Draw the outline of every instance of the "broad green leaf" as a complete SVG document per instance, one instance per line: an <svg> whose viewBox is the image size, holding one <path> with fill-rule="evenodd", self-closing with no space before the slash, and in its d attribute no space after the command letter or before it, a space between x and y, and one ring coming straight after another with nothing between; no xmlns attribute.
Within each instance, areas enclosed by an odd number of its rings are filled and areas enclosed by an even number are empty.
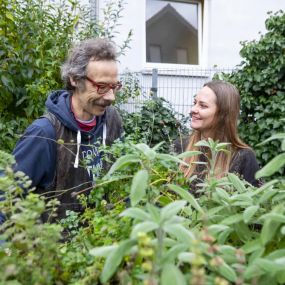
<svg viewBox="0 0 285 285"><path fill-rule="evenodd" d="M203 210L197 201L193 196L193 195L189 193L189 192L182 188L178 186L173 184L169 184L168 187L183 198L185 200L190 203L191 206L196 210L202 214L204 214L204 212Z"/></svg>
<svg viewBox="0 0 285 285"><path fill-rule="evenodd" d="M188 246L184 244L178 244L172 247L164 254L163 258L163 262L164 264L169 263L175 262L175 261L178 257L179 254L184 251L187 250Z"/></svg>
<svg viewBox="0 0 285 285"><path fill-rule="evenodd" d="M271 213L265 214L260 217L260 219L265 219L277 222L284 223L285 223L285 215L280 214L272 212Z"/></svg>
<svg viewBox="0 0 285 285"><path fill-rule="evenodd" d="M90 250L89 252L92 256L101 257L106 257L113 251L118 248L118 245L110 245L112 246L107 246L97 247Z"/></svg>
<svg viewBox="0 0 285 285"><path fill-rule="evenodd" d="M189 252L183 252L178 255L178 260L185 263L186 262L191 264L192 262L196 257L195 253Z"/></svg>
<svg viewBox="0 0 285 285"><path fill-rule="evenodd" d="M275 260L280 258L284 258L285 254L285 249L280 249L276 250L267 255L266 258L271 260Z"/></svg>
<svg viewBox="0 0 285 285"><path fill-rule="evenodd" d="M255 176L257 180L258 179L262 177L266 177L270 176L276 172L280 169L285 165L285 153L281 153L275 157L261 169L258 171L257 172Z"/></svg>
<svg viewBox="0 0 285 285"><path fill-rule="evenodd" d="M184 276L181 272L179 268L172 264L167 264L163 266L161 276L161 285L186 285L186 281Z"/></svg>
<svg viewBox="0 0 285 285"><path fill-rule="evenodd" d="M175 156L168 154L157 154L157 158L161 159L162 160L171 161L179 164L188 165L187 163Z"/></svg>
<svg viewBox="0 0 285 285"><path fill-rule="evenodd" d="M227 202L229 201L229 195L224 189L217 187L216 188L216 192L218 196Z"/></svg>
<svg viewBox="0 0 285 285"><path fill-rule="evenodd" d="M172 225L164 225L163 229L170 235L176 237L178 241L188 244L194 240L195 240L195 237L191 231L186 229L185 227L180 224L175 224L177 225L170 224Z"/></svg>
<svg viewBox="0 0 285 285"><path fill-rule="evenodd" d="M155 145L152 149L155 151L156 151L166 142L164 141L161 142Z"/></svg>
<svg viewBox="0 0 285 285"><path fill-rule="evenodd" d="M150 215L141 209L137 208L128 208L120 214L120 216L124 216L129 217L140 220L146 221L150 219Z"/></svg>
<svg viewBox="0 0 285 285"><path fill-rule="evenodd" d="M246 269L244 275L246 279L251 279L255 277L262 276L264 274L262 270L256 265L258 264L252 263L254 264L250 264Z"/></svg>
<svg viewBox="0 0 285 285"><path fill-rule="evenodd" d="M107 258L104 265L100 278L102 283L106 283L113 275L115 273L123 258L128 252L133 245L135 244L135 240L125 240L113 251L111 253Z"/></svg>
<svg viewBox="0 0 285 285"><path fill-rule="evenodd" d="M146 207L146 208L150 215L153 222L160 223L160 213L158 208L151 204L147 204Z"/></svg>
<svg viewBox="0 0 285 285"><path fill-rule="evenodd" d="M227 228L229 229L225 230L219 234L218 238L217 240L219 244L224 244L228 238L229 236L233 231L233 229L231 228Z"/></svg>
<svg viewBox="0 0 285 285"><path fill-rule="evenodd" d="M220 232L222 232L230 228L226 225L218 224L212 224L214 225L210 225L208 228L209 233L214 235Z"/></svg>
<svg viewBox="0 0 285 285"><path fill-rule="evenodd" d="M139 232L144 232L146 233L158 228L159 226L158 224L150 221L145 221L147 222L144 222L137 224L133 227L131 235L132 237L136 237Z"/></svg>
<svg viewBox="0 0 285 285"><path fill-rule="evenodd" d="M144 197L146 194L146 190L148 186L148 180L149 176L147 170L143 169L141 170L139 170L134 176L132 182L130 195L131 205L134 206L140 202Z"/></svg>
<svg viewBox="0 0 285 285"><path fill-rule="evenodd" d="M253 205L255 206L251 206L246 209L243 214L243 219L246 224L250 222L255 213L258 211L259 207L258 205Z"/></svg>
<svg viewBox="0 0 285 285"><path fill-rule="evenodd" d="M266 191L272 190L273 186L277 183L278 183L278 180L276 179L274 180L272 180L266 183L259 188L258 188L255 190L254 191L251 195L252 197L255 196L256 196L263 192L268 192Z"/></svg>
<svg viewBox="0 0 285 285"><path fill-rule="evenodd" d="M229 225L237 223L243 220L243 214L236 214L232 215L224 219L221 223L221 224L225 225Z"/></svg>
<svg viewBox="0 0 285 285"><path fill-rule="evenodd" d="M284 225L281 229L282 236L283 235L285 235L285 227Z"/></svg>
<svg viewBox="0 0 285 285"><path fill-rule="evenodd" d="M280 222L273 221L270 219L266 219L262 228L261 235L261 240L263 244L264 245L265 245L273 239L274 239L275 234L277 230L280 225Z"/></svg>
<svg viewBox="0 0 285 285"><path fill-rule="evenodd" d="M268 190L262 194L262 195L258 200L258 204L261 204L265 202L270 202L273 196L278 193L278 190L274 189L270 189Z"/></svg>
<svg viewBox="0 0 285 285"><path fill-rule="evenodd" d="M187 151L185 152L184 152L178 155L177 157L180 159L187 158L185 157L190 157L201 154L203 152L197 151Z"/></svg>
<svg viewBox="0 0 285 285"><path fill-rule="evenodd" d="M140 158L136 155L131 154L123 156L116 160L116 161L112 166L106 176L109 176L116 171L129 164L135 163L139 163L140 162Z"/></svg>
<svg viewBox="0 0 285 285"><path fill-rule="evenodd" d="M238 191L238 192L242 193L247 191L245 186L243 182L242 182L238 176L232 173L228 173L228 178L229 180Z"/></svg>
<svg viewBox="0 0 285 285"><path fill-rule="evenodd" d="M226 263L223 263L222 265L218 267L218 272L228 280L232 282L235 282L237 278L236 272Z"/></svg>
<svg viewBox="0 0 285 285"><path fill-rule="evenodd" d="M161 213L161 220L166 220L177 214L180 210L181 211L186 204L187 202L183 200L179 200L181 201L176 201L169 204L162 208Z"/></svg>
<svg viewBox="0 0 285 285"><path fill-rule="evenodd" d="M242 248L245 253L248 254L255 251L260 249L264 247L263 246L260 239L255 239L257 240L250 241L244 244Z"/></svg>
<svg viewBox="0 0 285 285"><path fill-rule="evenodd" d="M279 140L284 140L285 138L285 133L277 133L273 135L256 146L258 146L263 145L270 141L278 139Z"/></svg>

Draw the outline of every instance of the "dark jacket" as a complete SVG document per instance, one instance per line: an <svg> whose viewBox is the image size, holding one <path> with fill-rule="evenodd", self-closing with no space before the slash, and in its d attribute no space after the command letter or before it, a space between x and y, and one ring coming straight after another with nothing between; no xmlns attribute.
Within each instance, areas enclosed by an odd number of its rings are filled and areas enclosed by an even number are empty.
<svg viewBox="0 0 285 285"><path fill-rule="evenodd" d="M254 186L258 187L260 185L260 181L255 179L255 173L259 170L259 166L254 152L251 148L246 148L244 149L240 149L235 152L230 163L229 172L234 173L238 175L245 180ZM174 147L176 152L179 153L185 152L189 142L189 137L183 138L175 141ZM204 165L197 165L198 172L203 172L205 169ZM204 175L200 175L197 173L198 179L202 180ZM201 161L205 161L204 156L201 156Z"/></svg>
<svg viewBox="0 0 285 285"><path fill-rule="evenodd" d="M54 197L58 198L61 203L59 211L59 217L64 217L66 209L75 210L79 210L80 206L74 194L85 189L91 189L96 177L102 166L101 155L98 148L103 143L110 145L116 139L122 136L122 121L116 109L113 106L107 107L105 114L96 118L96 125L91 131L87 132L80 130L71 110L70 101L70 95L67 91L61 90L53 93L49 96L46 102L47 114L36 120L29 126L22 137L17 144L13 153L17 163L14 169L22 171L32 179L32 186L36 187L38 193L44 193L50 198ZM79 156L78 165L76 165L76 156ZM56 143L59 139L62 143Z"/></svg>

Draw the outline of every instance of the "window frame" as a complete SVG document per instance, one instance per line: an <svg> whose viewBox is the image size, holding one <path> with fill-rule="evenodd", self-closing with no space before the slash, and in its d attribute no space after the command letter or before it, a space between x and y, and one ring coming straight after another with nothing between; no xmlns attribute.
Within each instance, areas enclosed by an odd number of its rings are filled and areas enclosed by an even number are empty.
<svg viewBox="0 0 285 285"><path fill-rule="evenodd" d="M146 70L150 70L154 68L162 70L165 69L169 70L170 69L196 69L200 68L204 66L206 61L204 55L202 44L204 36L203 26L204 8L204 1L202 0L164 0L167 1L177 2L184 3L197 4L198 6L198 64L196 65L191 64L167 63L159 63L147 62L147 58L146 37L146 14L145 12L144 21L144 35L143 39L144 51L144 69ZM145 11L146 9L146 0L145 1Z"/></svg>

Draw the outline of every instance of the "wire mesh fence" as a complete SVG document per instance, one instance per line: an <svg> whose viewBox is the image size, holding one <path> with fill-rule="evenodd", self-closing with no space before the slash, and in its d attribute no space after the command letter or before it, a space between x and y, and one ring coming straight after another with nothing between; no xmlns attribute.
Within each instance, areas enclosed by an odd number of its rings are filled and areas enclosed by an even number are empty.
<svg viewBox="0 0 285 285"><path fill-rule="evenodd" d="M202 88L204 84L212 79L215 74L220 73L229 73L233 71L233 68L225 68L221 69L215 68L211 69L158 69L160 70L154 69L146 71L121 73L121 79L125 84L129 84L130 78L140 91L138 96L134 96L125 103L120 105L121 108L129 112L134 112L139 111L144 101L157 97L162 97L168 101L176 112L185 116L188 116L195 94ZM135 92L135 88L128 90L131 92Z"/></svg>

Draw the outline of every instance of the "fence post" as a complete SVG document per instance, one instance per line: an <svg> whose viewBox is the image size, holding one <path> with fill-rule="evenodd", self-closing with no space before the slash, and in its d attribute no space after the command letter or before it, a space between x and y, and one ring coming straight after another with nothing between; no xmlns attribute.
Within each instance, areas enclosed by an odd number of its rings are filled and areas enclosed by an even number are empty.
<svg viewBox="0 0 285 285"><path fill-rule="evenodd" d="M157 97L157 89L158 91L157 84L158 74L158 70L154 68L153 70L152 68L152 85L151 90L153 98L156 99Z"/></svg>

